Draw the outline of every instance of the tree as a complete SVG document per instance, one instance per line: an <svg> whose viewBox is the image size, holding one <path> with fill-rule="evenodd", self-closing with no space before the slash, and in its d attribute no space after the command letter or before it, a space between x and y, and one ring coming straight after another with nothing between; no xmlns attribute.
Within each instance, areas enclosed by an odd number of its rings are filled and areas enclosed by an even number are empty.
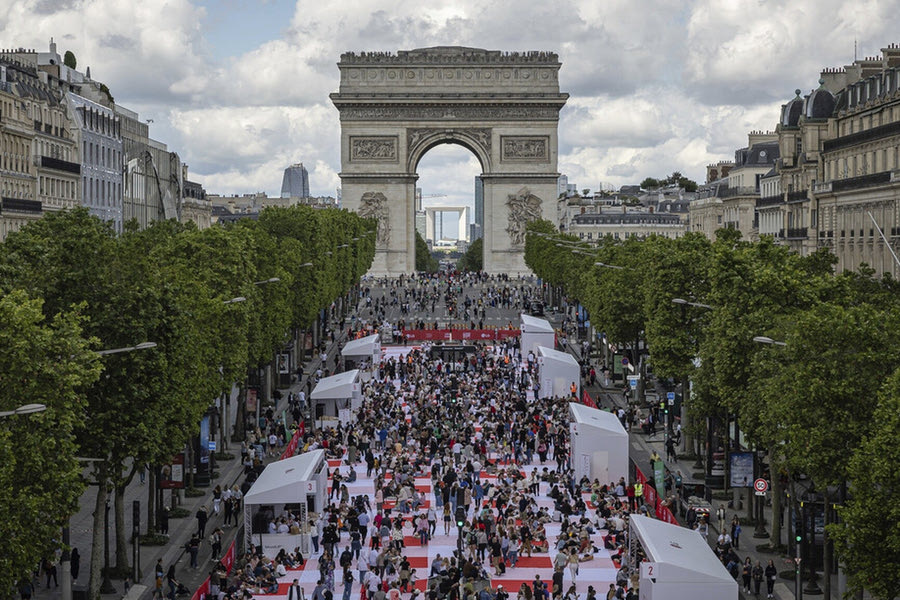
<svg viewBox="0 0 900 600"><path fill-rule="evenodd" d="M458 263L458 269L461 271L470 271L477 272L483 270L483 239L480 238L471 243L464 255L460 259Z"/></svg>
<svg viewBox="0 0 900 600"><path fill-rule="evenodd" d="M439 267L438 261L434 258L429 250L426 242L418 231L416 231L415 258L416 270L423 272L436 272Z"/></svg>
<svg viewBox="0 0 900 600"><path fill-rule="evenodd" d="M83 316L74 311L59 313L50 318L44 317L42 300L30 298L22 289L0 294L0 410L11 410L28 403L44 404L47 408L41 413L11 416L0 420L0 534L3 540L3 550L0 554L0 588L10 594L19 578L31 578L34 567L41 559L52 556L62 527L66 526L69 515L76 511L84 486L81 477L81 468L76 459L76 446L73 431L85 400L84 391L100 375L100 364L82 333Z"/></svg>
<svg viewBox="0 0 900 600"><path fill-rule="evenodd" d="M63 64L68 67L74 70L77 64L76 57L72 51L66 51L64 55Z"/></svg>
<svg viewBox="0 0 900 600"><path fill-rule="evenodd" d="M900 553L900 504L895 500L900 492L900 480L897 476L897 466L900 462L900 448L896 439L900 426L900 369L889 378L879 394L878 403L869 426L869 430L849 461L849 499L839 510L841 522L827 526L827 530L835 539L838 555L848 570L850 591L862 592L864 588L877 600L891 600L900 596L900 580L897 576Z"/></svg>
<svg viewBox="0 0 900 600"><path fill-rule="evenodd" d="M660 187L660 181L657 179L651 177L647 177L640 183L640 187L645 190L655 189Z"/></svg>

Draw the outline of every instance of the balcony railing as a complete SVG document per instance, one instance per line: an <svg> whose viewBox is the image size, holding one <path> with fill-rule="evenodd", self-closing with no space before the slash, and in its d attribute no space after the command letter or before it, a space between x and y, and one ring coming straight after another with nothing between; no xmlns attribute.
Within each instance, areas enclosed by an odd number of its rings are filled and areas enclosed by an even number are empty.
<svg viewBox="0 0 900 600"><path fill-rule="evenodd" d="M80 164L62 160L53 157L43 156L35 156L35 165L42 167L70 173L77 175L81 174L81 168Z"/></svg>
<svg viewBox="0 0 900 600"><path fill-rule="evenodd" d="M798 190L796 191L792 191L787 193L787 202L793 202L804 201L808 199L808 190Z"/></svg>
<svg viewBox="0 0 900 600"><path fill-rule="evenodd" d="M784 203L784 197L781 193L779 195L763 197L758 199L756 204L757 208L773 206L779 205Z"/></svg>
<svg viewBox="0 0 900 600"><path fill-rule="evenodd" d="M39 201L16 198L3 197L0 206L0 211L7 212L7 211L21 213L42 213L42 203Z"/></svg>
<svg viewBox="0 0 900 600"><path fill-rule="evenodd" d="M830 152L863 143L868 142L900 134L900 122L895 122L833 139L824 141L822 149L826 152Z"/></svg>
<svg viewBox="0 0 900 600"><path fill-rule="evenodd" d="M808 228L804 227L800 228L788 228L786 238L790 240L793 239L795 240L800 239L807 239L808 235Z"/></svg>
<svg viewBox="0 0 900 600"><path fill-rule="evenodd" d="M876 173L832 181L832 191L837 192L862 188L885 184L891 182L891 172L888 171Z"/></svg>

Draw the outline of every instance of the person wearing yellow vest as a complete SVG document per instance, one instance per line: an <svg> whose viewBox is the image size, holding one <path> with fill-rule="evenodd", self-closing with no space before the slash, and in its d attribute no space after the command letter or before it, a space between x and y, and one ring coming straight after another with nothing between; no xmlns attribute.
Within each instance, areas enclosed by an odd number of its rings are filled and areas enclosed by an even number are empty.
<svg viewBox="0 0 900 600"><path fill-rule="evenodd" d="M634 486L634 501L635 505L631 510L639 510L643 503L643 484L637 481Z"/></svg>

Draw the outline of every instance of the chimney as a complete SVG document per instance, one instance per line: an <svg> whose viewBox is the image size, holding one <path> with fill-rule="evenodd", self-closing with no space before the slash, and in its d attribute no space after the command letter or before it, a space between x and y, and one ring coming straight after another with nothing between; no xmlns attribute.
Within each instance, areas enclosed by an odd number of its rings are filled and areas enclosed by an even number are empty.
<svg viewBox="0 0 900 600"><path fill-rule="evenodd" d="M49 47L51 56L52 55L56 55L57 53L57 46L54 41L53 37L51 37Z"/></svg>
<svg viewBox="0 0 900 600"><path fill-rule="evenodd" d="M7 79L7 67L4 65L0 65L0 83L6 83Z"/></svg>

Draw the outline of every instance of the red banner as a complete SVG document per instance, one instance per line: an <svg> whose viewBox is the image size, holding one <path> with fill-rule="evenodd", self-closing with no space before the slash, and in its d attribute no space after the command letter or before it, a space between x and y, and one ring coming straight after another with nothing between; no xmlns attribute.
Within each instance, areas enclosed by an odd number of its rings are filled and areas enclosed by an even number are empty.
<svg viewBox="0 0 900 600"><path fill-rule="evenodd" d="M668 523L678 525L677 521L671 510L667 507L663 506L660 504L657 508L657 518Z"/></svg>
<svg viewBox="0 0 900 600"><path fill-rule="evenodd" d="M222 564L226 567L226 572L230 574L234 565L236 552L236 540L233 540L228 549L221 560Z"/></svg>
<svg viewBox="0 0 900 600"><path fill-rule="evenodd" d="M403 334L409 341L422 340L472 341L485 340L499 340L520 335L520 330L516 329L498 329L494 330L474 329L432 329L430 330L404 330Z"/></svg>
<svg viewBox="0 0 900 600"><path fill-rule="evenodd" d="M230 574L234 566L236 550L236 541L233 540L228 549L225 553L220 561L226 567L226 573ZM203 600L210 591L210 579L208 576L203 583L199 586L192 596L190 600Z"/></svg>
<svg viewBox="0 0 900 600"><path fill-rule="evenodd" d="M583 404L592 408L598 408L596 403L590 396L587 391L583 391L582 396L582 402Z"/></svg>
<svg viewBox="0 0 900 600"><path fill-rule="evenodd" d="M279 458L281 460L294 456L301 436L303 435L304 423L300 423L298 429L294 433L290 441Z"/></svg>
<svg viewBox="0 0 900 600"><path fill-rule="evenodd" d="M209 580L208 576L203 583L199 586L192 596L190 600L203 600L209 593L210 589Z"/></svg>

